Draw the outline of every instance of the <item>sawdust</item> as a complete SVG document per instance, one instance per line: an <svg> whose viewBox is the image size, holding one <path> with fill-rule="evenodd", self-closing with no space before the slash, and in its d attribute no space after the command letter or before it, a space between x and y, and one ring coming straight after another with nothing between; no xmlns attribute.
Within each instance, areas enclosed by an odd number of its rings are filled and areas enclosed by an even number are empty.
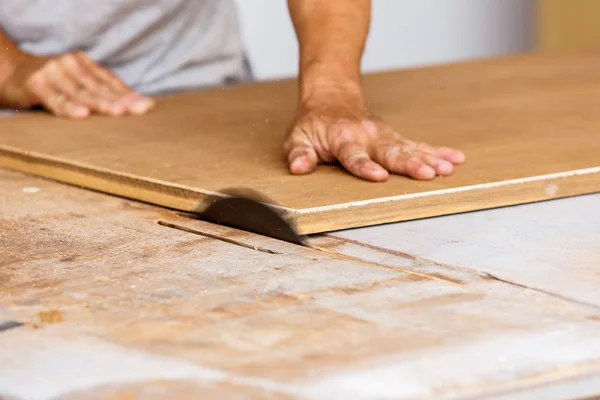
<svg viewBox="0 0 600 400"><path fill-rule="evenodd" d="M110 383L93 387L87 387L61 396L59 400L134 400L138 399L151 400L176 399L181 400L212 399L226 398L233 400L295 400L295 396L282 392L241 382L213 381L157 380L155 381L145 381L126 383Z"/></svg>
<svg viewBox="0 0 600 400"><path fill-rule="evenodd" d="M110 396L105 399L107 400L136 400L137 398L136 394L132 392L128 391L124 392L120 392Z"/></svg>
<svg viewBox="0 0 600 400"><path fill-rule="evenodd" d="M42 311L38 313L38 316L40 323L45 324L51 324L63 322L65 321L64 313L59 310L49 310L47 311Z"/></svg>

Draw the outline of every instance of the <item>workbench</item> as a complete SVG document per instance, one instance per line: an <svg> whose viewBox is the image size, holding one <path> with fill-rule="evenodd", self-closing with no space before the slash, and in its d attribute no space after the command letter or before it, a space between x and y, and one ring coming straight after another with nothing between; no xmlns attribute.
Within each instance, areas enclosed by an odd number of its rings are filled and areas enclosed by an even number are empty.
<svg viewBox="0 0 600 400"><path fill-rule="evenodd" d="M600 392L600 194L318 235L309 238L321 251L181 216L174 211L0 169L0 321L18 321L24 325L0 331L0 396L9 399L173 399L177 398L312 399L552 399L583 398Z"/></svg>

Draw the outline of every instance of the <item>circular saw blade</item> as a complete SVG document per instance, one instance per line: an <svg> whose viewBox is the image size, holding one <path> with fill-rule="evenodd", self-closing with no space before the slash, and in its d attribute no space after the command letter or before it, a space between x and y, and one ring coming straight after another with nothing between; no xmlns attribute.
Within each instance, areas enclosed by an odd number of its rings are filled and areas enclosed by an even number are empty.
<svg viewBox="0 0 600 400"><path fill-rule="evenodd" d="M269 206L272 202L263 195L249 189L236 188L219 191L228 197L209 196L201 202L201 206L196 208L195 213L200 219L219 224L259 234L299 245L304 245L304 240L296 231L295 224L281 212Z"/></svg>

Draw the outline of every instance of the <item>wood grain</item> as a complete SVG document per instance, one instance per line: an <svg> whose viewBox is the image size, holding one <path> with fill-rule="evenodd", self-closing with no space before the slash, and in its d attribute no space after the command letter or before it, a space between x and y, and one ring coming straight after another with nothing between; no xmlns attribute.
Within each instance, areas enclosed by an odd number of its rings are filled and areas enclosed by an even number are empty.
<svg viewBox="0 0 600 400"><path fill-rule="evenodd" d="M600 309L503 282L467 268L456 268L319 235L310 239L330 252L319 251L208 223L175 217L171 211L7 171L0 171L0 318L24 321L25 327L3 332L0 341L0 396L17 399L198 398L335 399L416 399L488 399L499 393L514 395L575 381L564 397L571 398L585 388L590 395L599 393L594 381L600 374ZM161 218L279 252L270 254L157 225ZM62 318L46 318L50 313Z"/></svg>
<svg viewBox="0 0 600 400"><path fill-rule="evenodd" d="M466 152L468 161L450 177L422 182L394 175L385 183L371 183L353 177L337 166L321 166L316 173L305 176L291 176L280 148L295 106L296 90L294 81L257 83L230 88L171 95L158 98L158 108L148 116L119 119L95 117L85 121L65 121L40 113L0 119L0 165L53 179L185 211L193 210L206 195L230 187L249 187L262 192L295 218L301 233L312 233L498 207L600 191L600 119L598 115L598 94L600 90L600 53L562 55L530 55L400 71L385 72L364 76L364 86L372 109L399 131L417 140L460 148Z"/></svg>

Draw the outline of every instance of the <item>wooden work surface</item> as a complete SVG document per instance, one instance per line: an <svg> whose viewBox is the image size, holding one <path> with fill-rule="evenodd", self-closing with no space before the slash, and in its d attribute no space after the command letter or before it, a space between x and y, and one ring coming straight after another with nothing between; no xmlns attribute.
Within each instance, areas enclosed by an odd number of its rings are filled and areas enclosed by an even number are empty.
<svg viewBox="0 0 600 400"><path fill-rule="evenodd" d="M30 114L0 119L0 165L88 187L186 211L193 210L207 193L231 187L249 187L264 193L295 217L300 233L312 233L496 207L600 191L600 119L598 115L598 94L600 90L600 53L584 55L535 55L369 75L363 80L371 108L401 132L413 139L460 148L467 153L468 163L458 168L452 177L420 182L397 176L382 184L362 181L333 166L322 166L316 173L306 176L290 176L281 149L281 144L295 106L295 84L291 81L255 84L231 88L173 95L159 98L157 110L146 116L121 119L93 118L84 122L65 121L42 114Z"/></svg>
<svg viewBox="0 0 600 400"><path fill-rule="evenodd" d="M390 250L398 249L439 263L472 268L499 278L584 303L600 306L600 193L565 199L427 219L373 227L360 228L339 232L342 237Z"/></svg>
<svg viewBox="0 0 600 400"><path fill-rule="evenodd" d="M173 212L0 169L0 318L21 321L26 325L0 333L0 396L16 399L190 399L194 398L253 399L504 399L579 398L598 393L600 378L600 308L500 279L466 266L459 267L428 261L418 256L328 236L312 236L309 241L322 250L301 247L248 233L176 216Z"/></svg>

